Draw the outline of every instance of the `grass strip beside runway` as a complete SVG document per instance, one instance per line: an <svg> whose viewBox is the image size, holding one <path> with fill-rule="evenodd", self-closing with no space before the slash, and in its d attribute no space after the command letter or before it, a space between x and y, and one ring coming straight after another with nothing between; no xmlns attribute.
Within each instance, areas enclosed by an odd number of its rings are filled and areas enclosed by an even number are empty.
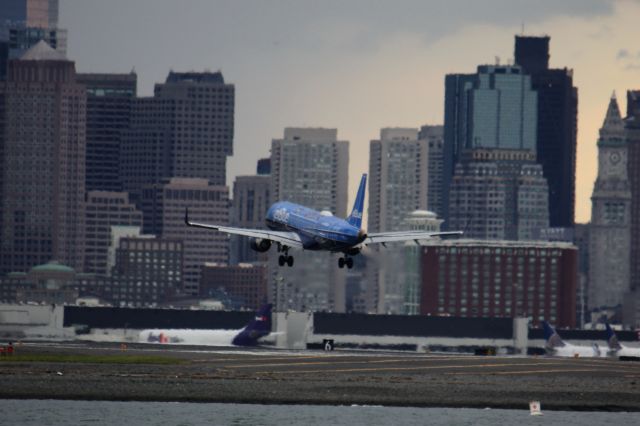
<svg viewBox="0 0 640 426"><path fill-rule="evenodd" d="M43 354L16 354L9 356L0 357L0 363L10 363L15 362L36 363L40 362L45 363L84 363L107 364L142 364L165 365L183 364L185 360L178 358L165 356L147 355L136 355L122 354L102 355L80 354L57 354L45 353Z"/></svg>

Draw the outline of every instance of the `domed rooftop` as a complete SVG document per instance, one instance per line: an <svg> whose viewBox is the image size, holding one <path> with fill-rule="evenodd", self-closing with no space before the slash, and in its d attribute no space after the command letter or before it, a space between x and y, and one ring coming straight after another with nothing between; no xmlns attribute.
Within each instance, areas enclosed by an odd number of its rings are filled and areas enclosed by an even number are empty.
<svg viewBox="0 0 640 426"><path fill-rule="evenodd" d="M59 272L70 273L74 274L75 270L73 268L61 264L57 261L50 261L48 263L36 266L31 269L30 272L40 272L38 273L47 272Z"/></svg>
<svg viewBox="0 0 640 426"><path fill-rule="evenodd" d="M437 218L437 214L433 212L426 210L415 210L409 214L410 217L415 218Z"/></svg>

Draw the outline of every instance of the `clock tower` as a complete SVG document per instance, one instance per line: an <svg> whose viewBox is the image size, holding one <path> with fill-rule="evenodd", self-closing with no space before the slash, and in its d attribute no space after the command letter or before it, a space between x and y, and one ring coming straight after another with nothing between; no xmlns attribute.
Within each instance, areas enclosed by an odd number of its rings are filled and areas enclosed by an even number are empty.
<svg viewBox="0 0 640 426"><path fill-rule="evenodd" d="M629 268L630 256L630 234L631 194L627 171L628 153L623 122L614 92L610 101L598 142L598 173L592 196L592 214L590 228L589 308L612 307L621 304L630 284Z"/></svg>

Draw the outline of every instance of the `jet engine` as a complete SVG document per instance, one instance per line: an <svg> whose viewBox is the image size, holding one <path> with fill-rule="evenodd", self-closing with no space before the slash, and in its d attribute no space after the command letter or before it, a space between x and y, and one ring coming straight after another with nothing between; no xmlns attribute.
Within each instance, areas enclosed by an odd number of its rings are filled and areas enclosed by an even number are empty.
<svg viewBox="0 0 640 426"><path fill-rule="evenodd" d="M271 246L272 242L271 241L267 239L253 238L251 241L250 246L252 250L259 252L264 252L268 251Z"/></svg>

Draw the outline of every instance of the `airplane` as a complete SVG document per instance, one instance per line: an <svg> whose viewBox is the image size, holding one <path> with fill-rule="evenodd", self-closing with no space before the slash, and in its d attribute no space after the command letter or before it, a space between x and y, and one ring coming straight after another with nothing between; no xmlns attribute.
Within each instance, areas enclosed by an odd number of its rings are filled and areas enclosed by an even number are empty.
<svg viewBox="0 0 640 426"><path fill-rule="evenodd" d="M139 342L144 343L164 343L190 345L223 346L257 346L262 338L270 334L272 325L271 318L272 304L264 304L257 312L255 318L252 319L247 326L239 330L224 330L226 329L212 330L174 329L153 329L143 330L139 335Z"/></svg>
<svg viewBox="0 0 640 426"><path fill-rule="evenodd" d="M585 357L589 358L594 357L599 357L602 355L599 347L595 342L592 347L584 346L577 346L564 342L560 336L553 327L549 325L546 321L542 321L544 333L544 337L546 342L545 349L548 355L559 357L573 357L571 358Z"/></svg>
<svg viewBox="0 0 640 426"><path fill-rule="evenodd" d="M361 228L365 195L367 174L363 173L351 214L345 219L334 217L330 211L319 211L287 201L280 201L273 204L269 209L266 216L266 225L268 229L249 229L200 223L189 221L188 208L185 209L185 222L187 226L209 229L252 238L250 247L257 252L267 252L274 242L280 255L278 260L279 266L293 266L294 258L289 253L290 248L319 251L343 254L338 260L338 268L353 268L353 256L359 254L364 246L375 244L381 244L386 247L386 243L394 242L413 241L417 244L421 240L439 236L461 235L462 231L438 232L416 231L417 230L372 233L368 234Z"/></svg>
<svg viewBox="0 0 640 426"><path fill-rule="evenodd" d="M640 358L640 348L632 348L624 346L619 343L618 339L614 330L610 327L609 323L605 323L606 328L607 340L608 345L609 349L607 355L615 357L627 357Z"/></svg>

